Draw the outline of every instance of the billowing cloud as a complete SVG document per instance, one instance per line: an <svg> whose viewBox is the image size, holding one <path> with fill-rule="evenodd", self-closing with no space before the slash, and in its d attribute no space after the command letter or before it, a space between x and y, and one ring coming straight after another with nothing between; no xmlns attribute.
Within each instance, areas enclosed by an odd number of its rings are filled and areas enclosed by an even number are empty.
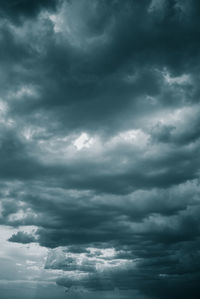
<svg viewBox="0 0 200 299"><path fill-rule="evenodd" d="M34 242L36 241L35 237L31 234L27 234L29 233L19 231L19 232L11 236L9 239L10 242L15 242L25 244L29 243Z"/></svg>
<svg viewBox="0 0 200 299"><path fill-rule="evenodd" d="M3 1L0 5L1 16L0 25L0 59L1 63L0 112L0 222L4 237L0 263L5 270L5 277L0 277L0 295L10 299L13 295L6 295L8 280L21 284L27 280L33 290L38 280L38 290L35 299L53 297L90 298L135 298L139 299L176 298L197 298L199 294L198 284L200 271L199 258L200 209L199 164L200 147L199 94L199 20L200 8L199 1L158 0L132 1L77 0L41 1L23 1ZM42 270L44 279L38 276ZM30 257L23 261L22 255ZM18 297L23 296L18 289Z"/></svg>

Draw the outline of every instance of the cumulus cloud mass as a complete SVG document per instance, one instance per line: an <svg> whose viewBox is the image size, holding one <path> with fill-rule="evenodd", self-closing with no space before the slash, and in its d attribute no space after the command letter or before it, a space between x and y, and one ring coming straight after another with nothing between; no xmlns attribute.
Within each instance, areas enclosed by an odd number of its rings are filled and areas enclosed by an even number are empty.
<svg viewBox="0 0 200 299"><path fill-rule="evenodd" d="M200 298L200 196L200 63L200 0L63 0L0 0L0 7L0 174L0 298L5 299L45 299L49 298L94 299L174 299Z"/></svg>

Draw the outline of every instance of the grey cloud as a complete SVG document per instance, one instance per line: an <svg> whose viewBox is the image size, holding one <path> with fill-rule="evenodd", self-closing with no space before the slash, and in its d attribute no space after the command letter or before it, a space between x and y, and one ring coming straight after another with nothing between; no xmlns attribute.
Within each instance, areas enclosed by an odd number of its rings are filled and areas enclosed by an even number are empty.
<svg viewBox="0 0 200 299"><path fill-rule="evenodd" d="M19 232L11 236L9 239L10 242L15 242L25 244L29 243L34 242L36 241L35 237L31 234L25 233L27 232L20 231Z"/></svg>
<svg viewBox="0 0 200 299"><path fill-rule="evenodd" d="M45 265L45 269L55 269L67 271L74 271L91 272L95 272L96 268L95 267L95 261L84 259L80 261L82 262L77 263L77 259L75 257L69 256L63 251L58 251L54 250L56 251L51 251L48 256Z"/></svg>
<svg viewBox="0 0 200 299"><path fill-rule="evenodd" d="M151 136L153 141L160 142L169 143L173 143L178 146L185 145L187 146L188 144L198 142L200 136L199 131L199 109L197 106L189 115L185 114L183 119L176 124L170 125L162 124L158 123L154 128L152 128Z"/></svg>
<svg viewBox="0 0 200 299"><path fill-rule="evenodd" d="M163 299L164 298L169 298L175 294L176 296L180 296L185 299L190 294L197 296L199 293L197 280L199 275L195 275L195 281L190 279L192 278L186 272L180 279L180 275L171 275L164 273L159 273L156 268L155 264L152 272L152 263L151 266L151 276L140 267L135 269L130 267L118 269L113 269L109 271L105 272L96 273L96 275L90 275L86 276L81 279L71 279L66 277L60 278L57 281L58 284L69 288L73 285L80 286L90 289L95 290L111 290L117 286L120 290L128 289L137 288L143 291L147 295L154 298L160 298L161 295ZM185 281L185 285L181 285L181 281ZM166 263L170 264L170 259ZM176 264L175 260L172 264Z"/></svg>
<svg viewBox="0 0 200 299"><path fill-rule="evenodd" d="M21 200L25 201L24 210L27 216L20 220L5 218L5 223L13 225L19 225L21 221L25 225L37 225L41 228L37 229L38 241L42 246L53 247L71 245L103 244L103 246L112 246L133 245L137 239L143 242L148 234L152 241L160 242L164 244L175 244L184 241L189 241L195 239L198 235L198 214L199 206L196 197L199 193L199 189L194 181L194 184L185 184L175 187L170 190L139 191L135 192L130 196L110 196L96 197L94 202L92 194L86 196L80 192L80 197L75 199L73 195L70 195L66 192L56 192L53 196L55 202L52 201L50 193L46 194L52 190L45 189L43 195L38 189L38 196L31 196L31 194L25 194ZM5 215L11 215L17 211L9 211ZM29 207L29 213L26 212L27 206Z"/></svg>
<svg viewBox="0 0 200 299"><path fill-rule="evenodd" d="M1 135L1 147L0 149L2 158L1 163L2 172L1 176L5 178L20 179L30 179L42 178L46 181L50 180L56 184L59 180L59 186L64 187L91 190L104 193L104 192L118 194L122 194L131 192L139 188L150 189L156 187L166 188L172 185L181 183L198 177L199 161L198 163L199 150L199 146L198 142L190 147L175 147L170 146L156 145L153 154L150 154L151 144L147 145L143 152L139 152L130 145L124 146L119 145L104 151L102 157L108 157L105 163L93 161L87 156L74 162L68 162L68 165L53 164L42 163L43 154L37 146L28 145L21 137L16 135L15 130L11 129L4 129ZM192 137L189 129L186 137L186 130L184 130L185 137L182 132L176 136L177 142L181 143L181 138L187 138L188 140ZM127 167L123 167L123 159L127 160ZM113 165L117 166L118 170L113 173ZM109 166L111 171L105 170ZM133 154L136 159L132 161ZM85 175L85 169L87 169L87 175Z"/></svg>
<svg viewBox="0 0 200 299"><path fill-rule="evenodd" d="M21 0L17 1L13 0L9 0L7 1L3 0L2 2L1 0L1 17L8 18L9 18L9 20L19 23L18 22L25 17L27 18L31 18L36 16L41 10L46 9L55 9L56 5L59 2L56 0L38 0L30 2L28 2L25 0Z"/></svg>
<svg viewBox="0 0 200 299"><path fill-rule="evenodd" d="M115 296L113 291L116 287L129 299L133 293L140 298L197 298L199 294L198 280L199 276L199 151L200 147L199 96L199 18L200 8L199 1L159 1L155 0L135 1L74 0L70 1L1 1L0 37L1 83L0 94L0 156L0 224L20 230L9 238L10 242L26 244L33 242L50 249L46 264L46 271L64 274L58 277L57 284L70 289L84 287L99 296L99 291L109 292L111 298ZM34 226L35 234L24 233L22 226ZM102 250L114 250L113 255L103 256ZM80 148L76 147L77 142L81 144ZM69 278L69 271L74 275Z"/></svg>
<svg viewBox="0 0 200 299"><path fill-rule="evenodd" d="M30 80L41 88L40 102L35 101L27 106L24 102L24 108L16 107L22 114L24 109L29 109L29 114L33 107L41 110L50 117L54 117L67 125L65 127L76 129L80 128L91 129L91 125L96 129L101 129L103 119L103 128L109 130L111 122L113 130L117 123L121 126L122 122L119 123L119 114L124 119L129 112L128 121L133 114L136 119L138 114L149 113L159 107L141 99L147 96L159 96L159 101L162 84L161 75L154 71L157 68L161 70L169 64L158 57L163 54L166 58L171 54L175 56L174 67L177 67L177 51L181 57L185 55L192 57L195 55L178 52L176 40L180 38L180 46L184 43L185 50L185 32L178 22L182 23L182 19L178 17L168 21L164 18L159 26L160 30L154 35L154 13L147 13L149 1L144 2L141 6L126 0L123 4L111 2L101 4L107 7L103 10L113 10L112 14L115 20L111 34L110 42L101 44L84 52L72 45L63 38L63 42L56 43L50 24L47 28L47 35L42 31L38 32L39 39L33 36L34 44L30 41L34 49L37 44L42 50L39 55L33 52L32 60L27 70L32 66L31 72L29 74ZM73 2L68 4L68 10L83 12L80 17L88 19L84 13L85 6L76 1L73 9ZM169 40L170 51L167 50L167 40L165 35L169 31L178 36ZM149 26L142 26L138 20L139 16L149 20ZM173 91L164 96L164 103L166 103L174 96ZM135 82L127 82L123 79L131 75L136 75ZM178 95L172 105L182 102L182 94ZM173 16L174 5L170 5L168 14ZM188 38L193 38L196 47L197 38L188 33ZM118 69L113 70L108 68L110 62ZM147 60L151 62L150 68L147 64ZM149 48L142 42L149 43ZM164 24L169 22L169 28ZM159 65L153 62L155 58ZM132 32L129 28L134 28L133 34ZM173 25L177 30L172 30ZM160 42L161 37L165 42ZM186 30L192 30L189 26ZM119 57L123 57L124 63ZM120 22L116 21L119 16ZM163 46L162 51L158 48ZM173 41L175 45L171 48ZM84 5L88 5L86 0ZM182 60L181 65L185 65ZM130 46L125 47L126 43ZM191 46L188 50L193 49ZM145 59L148 55L149 59Z"/></svg>

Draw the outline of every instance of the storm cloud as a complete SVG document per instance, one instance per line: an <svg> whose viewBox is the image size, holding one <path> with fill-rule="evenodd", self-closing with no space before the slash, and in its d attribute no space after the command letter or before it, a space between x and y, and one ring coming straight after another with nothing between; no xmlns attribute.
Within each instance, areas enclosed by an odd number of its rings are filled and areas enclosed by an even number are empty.
<svg viewBox="0 0 200 299"><path fill-rule="evenodd" d="M13 1L1 1L0 8L0 157L0 223L2 234L0 264L5 271L0 278L0 294L7 299L12 299L13 289L17 289L16 298L88 298L135 298L140 299L197 298L200 294L198 283L200 277L199 248L200 219L200 176L200 154L199 53L200 4L198 0L146 0L142 1L96 0L61 0ZM22 284L24 288L23 295L21 289Z"/></svg>

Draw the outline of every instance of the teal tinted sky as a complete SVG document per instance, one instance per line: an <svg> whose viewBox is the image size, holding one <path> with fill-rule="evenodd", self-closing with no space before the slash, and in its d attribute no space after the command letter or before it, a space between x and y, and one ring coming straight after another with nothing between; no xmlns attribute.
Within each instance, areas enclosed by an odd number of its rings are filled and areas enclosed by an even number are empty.
<svg viewBox="0 0 200 299"><path fill-rule="evenodd" d="M200 4L198 0L106 0L43 0L27 1L1 0L0 5L0 249L0 298L5 299L90 298L143 299L199 298L200 265L199 261L200 205L199 193L200 115L199 61L200 55Z"/></svg>

